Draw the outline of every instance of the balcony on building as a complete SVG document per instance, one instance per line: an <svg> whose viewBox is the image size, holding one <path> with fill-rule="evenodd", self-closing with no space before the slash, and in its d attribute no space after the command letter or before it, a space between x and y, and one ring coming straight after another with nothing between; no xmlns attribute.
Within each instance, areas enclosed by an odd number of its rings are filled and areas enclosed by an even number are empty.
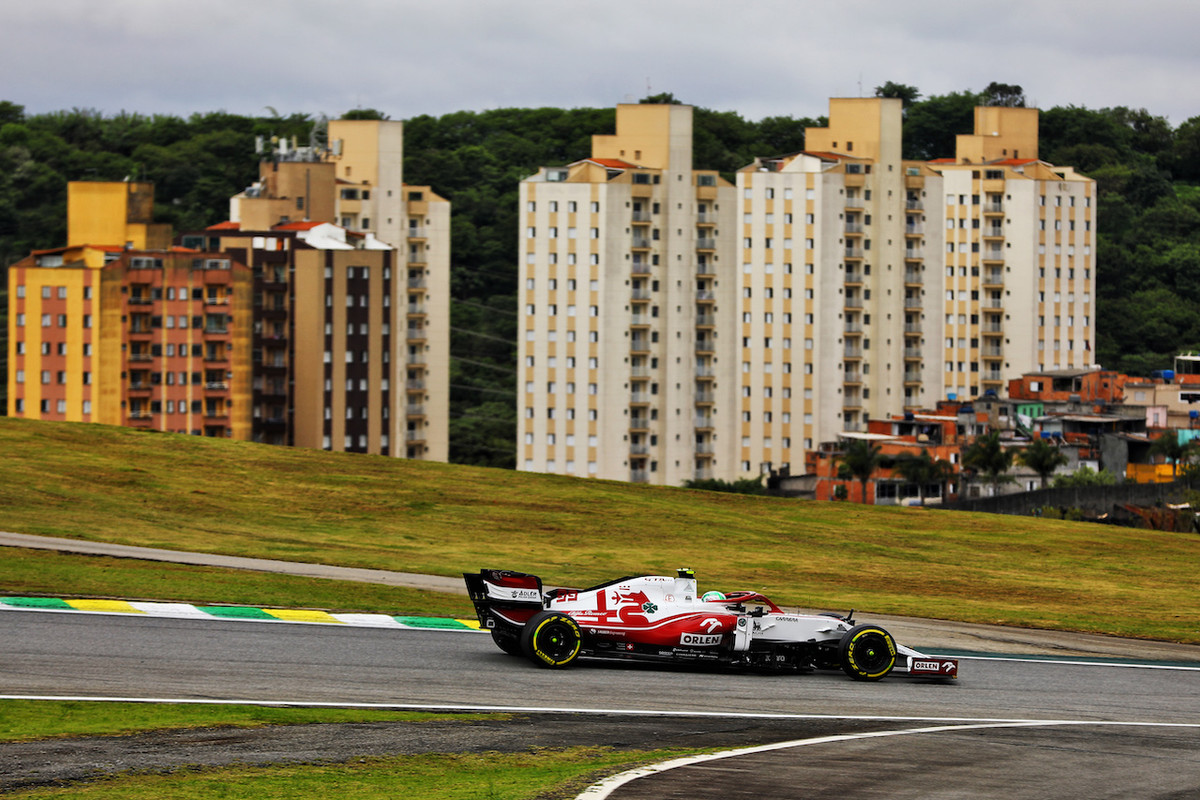
<svg viewBox="0 0 1200 800"><path fill-rule="evenodd" d="M847 195L845 199L845 208L850 209L859 209L864 208L864 202L862 196L855 196Z"/></svg>
<svg viewBox="0 0 1200 800"><path fill-rule="evenodd" d="M651 315L640 310L643 306L635 306L635 309L631 315L630 322L630 327L643 328L648 328L651 324Z"/></svg>
<svg viewBox="0 0 1200 800"><path fill-rule="evenodd" d="M694 452L696 456L703 458L711 458L714 453L714 445L712 441L706 439L703 441L696 442Z"/></svg>
<svg viewBox="0 0 1200 800"><path fill-rule="evenodd" d="M864 258L864 249L860 246L846 246L844 253L844 258L851 259L860 260Z"/></svg>
<svg viewBox="0 0 1200 800"><path fill-rule="evenodd" d="M712 290L706 289L700 289L696 291L696 298L697 302L708 303L715 301L715 294Z"/></svg>
<svg viewBox="0 0 1200 800"><path fill-rule="evenodd" d="M696 249L703 251L712 251L716 249L715 237L698 237L696 241Z"/></svg>
<svg viewBox="0 0 1200 800"><path fill-rule="evenodd" d="M990 201L984 203L982 207L983 213L988 215L997 214L1002 214L1004 210L1003 207L1003 203L999 201Z"/></svg>
<svg viewBox="0 0 1200 800"><path fill-rule="evenodd" d="M847 219L844 229L845 234L850 235L862 235L864 232L864 227L861 222L853 221Z"/></svg>
<svg viewBox="0 0 1200 800"><path fill-rule="evenodd" d="M424 249L410 249L407 254L406 263L411 264L425 264L427 258Z"/></svg>
<svg viewBox="0 0 1200 800"><path fill-rule="evenodd" d="M922 333L922 327L920 323L906 322L903 327L903 332L907 335L916 335Z"/></svg>
<svg viewBox="0 0 1200 800"><path fill-rule="evenodd" d="M630 414L629 430L633 431L643 431L648 430L649 415L642 413L640 414Z"/></svg>
<svg viewBox="0 0 1200 800"><path fill-rule="evenodd" d="M647 210L643 210L639 208L634 208L631 213L631 221L637 223L648 223L652 221L652 217L651 212Z"/></svg>
<svg viewBox="0 0 1200 800"><path fill-rule="evenodd" d="M631 272L635 275L647 275L651 273L651 263L648 259L636 254L632 261Z"/></svg>
<svg viewBox="0 0 1200 800"><path fill-rule="evenodd" d="M904 384L917 384L921 383L921 371L918 369L905 369L903 376Z"/></svg>
<svg viewBox="0 0 1200 800"><path fill-rule="evenodd" d="M631 292L631 300L635 302L648 302L651 298L651 294L649 290L643 287L635 285Z"/></svg>
<svg viewBox="0 0 1200 800"><path fill-rule="evenodd" d="M427 288L427 281L425 277L415 277L410 275L407 281L407 288L412 289L423 289Z"/></svg>
<svg viewBox="0 0 1200 800"><path fill-rule="evenodd" d="M845 296L843 306L848 309L861 309L863 306L863 298L857 293L847 293Z"/></svg>
<svg viewBox="0 0 1200 800"><path fill-rule="evenodd" d="M1003 334L1003 329L1002 324L997 316L993 321L989 321L986 317L980 328L980 333L986 336L998 336Z"/></svg>
<svg viewBox="0 0 1200 800"><path fill-rule="evenodd" d="M635 483L645 483L649 482L649 473L644 469L631 469L630 474L630 482Z"/></svg>
<svg viewBox="0 0 1200 800"><path fill-rule="evenodd" d="M712 429L713 425L712 418L710 415L697 415L694 419L694 428L701 430L707 430Z"/></svg>
<svg viewBox="0 0 1200 800"><path fill-rule="evenodd" d="M648 406L651 401L651 396L649 392L645 391L634 391L630 393L629 404L632 406Z"/></svg>
<svg viewBox="0 0 1200 800"><path fill-rule="evenodd" d="M131 314L129 317L129 333L138 335L149 334L153 332L151 321L151 315L147 314Z"/></svg>
<svg viewBox="0 0 1200 800"><path fill-rule="evenodd" d="M849 267L847 267L844 277L844 284L861 284L864 279L864 274L862 270Z"/></svg>
<svg viewBox="0 0 1200 800"><path fill-rule="evenodd" d="M922 350L918 347L905 347L904 349L903 356L905 360L919 360L922 356Z"/></svg>
<svg viewBox="0 0 1200 800"><path fill-rule="evenodd" d="M715 270L707 256L699 256L696 271L696 275L715 275Z"/></svg>
<svg viewBox="0 0 1200 800"><path fill-rule="evenodd" d="M991 383L998 383L1003 381L1002 372L999 370L989 370L981 373L981 381Z"/></svg>
<svg viewBox="0 0 1200 800"><path fill-rule="evenodd" d="M905 209L908 211L919 211L924 210L924 203L921 199L907 198L905 204Z"/></svg>
<svg viewBox="0 0 1200 800"><path fill-rule="evenodd" d="M715 315L709 312L698 311L696 315L695 325L698 327L707 328L715 326Z"/></svg>
<svg viewBox="0 0 1200 800"><path fill-rule="evenodd" d="M416 417L424 417L426 412L425 407L421 404L407 404L405 407L405 412L406 416L411 418Z"/></svg>
<svg viewBox="0 0 1200 800"><path fill-rule="evenodd" d="M862 322L847 320L844 325L844 334L851 336L860 336L863 332L863 327L861 323Z"/></svg>
<svg viewBox="0 0 1200 800"><path fill-rule="evenodd" d="M997 359L1003 357L1003 349L998 345L983 345L979 350L981 357L987 359Z"/></svg>
<svg viewBox="0 0 1200 800"><path fill-rule="evenodd" d="M987 248L982 255L982 261L985 263L1004 262L1004 251L999 248Z"/></svg>
<svg viewBox="0 0 1200 800"><path fill-rule="evenodd" d="M847 369L844 371L843 382L847 384L860 384L862 381L862 374L860 370L856 369Z"/></svg>
<svg viewBox="0 0 1200 800"><path fill-rule="evenodd" d="M694 470L694 480L699 481L705 481L713 479L714 474L711 468L704 467L704 468L697 466Z"/></svg>
<svg viewBox="0 0 1200 800"><path fill-rule="evenodd" d="M635 233L631 239L631 248L635 250L647 250L651 248L651 239L644 235L639 235Z"/></svg>
<svg viewBox="0 0 1200 800"><path fill-rule="evenodd" d="M710 336L696 337L694 352L698 354L707 354L715 352L714 338Z"/></svg>
<svg viewBox="0 0 1200 800"><path fill-rule="evenodd" d="M424 340L427 336L427 329L423 326L408 326L406 329L406 338L409 340Z"/></svg>
<svg viewBox="0 0 1200 800"><path fill-rule="evenodd" d="M982 233L982 237L986 239L997 238L1004 238L1003 226L999 224L992 224L985 227Z"/></svg>
<svg viewBox="0 0 1200 800"><path fill-rule="evenodd" d="M718 216L717 214L705 211L706 212L698 212L696 216L696 222L698 225L711 226L716 225L718 221Z"/></svg>
<svg viewBox="0 0 1200 800"><path fill-rule="evenodd" d="M923 248L915 247L906 248L904 256L905 260L922 260L924 257Z"/></svg>
<svg viewBox="0 0 1200 800"><path fill-rule="evenodd" d="M698 363L694 369L694 375L696 379L706 381L710 380L715 377L715 371L712 365L707 363Z"/></svg>
<svg viewBox="0 0 1200 800"><path fill-rule="evenodd" d="M1002 286L1004 282L1003 269L990 268L983 271L983 286L987 287L992 286Z"/></svg>
<svg viewBox="0 0 1200 800"><path fill-rule="evenodd" d="M715 402L715 398L714 394L710 389L698 387L694 393L693 401L695 405L710 405Z"/></svg>
<svg viewBox="0 0 1200 800"><path fill-rule="evenodd" d="M905 236L920 236L924 234L924 225L921 223L907 223L905 227Z"/></svg>
<svg viewBox="0 0 1200 800"><path fill-rule="evenodd" d="M923 285L923 275L919 270L911 269L905 271L904 278L904 283L912 285Z"/></svg>
<svg viewBox="0 0 1200 800"><path fill-rule="evenodd" d="M642 335L636 335L631 337L630 344L630 349L631 353L649 353L649 337Z"/></svg>
<svg viewBox="0 0 1200 800"><path fill-rule="evenodd" d="M144 348L135 348L130 351L128 358L130 362L142 363L152 361L154 358L149 349Z"/></svg>
<svg viewBox="0 0 1200 800"><path fill-rule="evenodd" d="M983 300L980 307L987 309L992 309L996 310L1003 309L1004 305L1001 297L988 297Z"/></svg>
<svg viewBox="0 0 1200 800"><path fill-rule="evenodd" d="M862 406L862 397L856 392L847 392L843 398L843 408L850 409L860 409Z"/></svg>
<svg viewBox="0 0 1200 800"><path fill-rule="evenodd" d="M863 352L862 348L856 344L851 344L847 343L843 352L844 358L857 359L861 359Z"/></svg>
<svg viewBox="0 0 1200 800"><path fill-rule="evenodd" d="M405 441L410 443L415 442L421 442L425 441L425 434L420 430L406 430L405 435Z"/></svg>
<svg viewBox="0 0 1200 800"><path fill-rule="evenodd" d="M917 309L923 307L923 300L918 296L906 296L904 299L904 307L907 309Z"/></svg>
<svg viewBox="0 0 1200 800"><path fill-rule="evenodd" d="M408 392L423 392L426 388L426 381L422 379L409 379L405 381L405 390Z"/></svg>
<svg viewBox="0 0 1200 800"><path fill-rule="evenodd" d="M411 241L427 239L426 229L422 226L409 226L407 233L407 238Z"/></svg>
<svg viewBox="0 0 1200 800"><path fill-rule="evenodd" d="M427 314L427 309L424 303L413 303L411 302L407 304L406 313L411 316L414 315L423 315Z"/></svg>

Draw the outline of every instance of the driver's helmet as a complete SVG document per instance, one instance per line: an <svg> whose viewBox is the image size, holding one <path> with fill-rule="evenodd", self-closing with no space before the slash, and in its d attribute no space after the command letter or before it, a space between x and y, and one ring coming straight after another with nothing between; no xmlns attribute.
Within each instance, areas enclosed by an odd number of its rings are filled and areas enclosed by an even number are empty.
<svg viewBox="0 0 1200 800"><path fill-rule="evenodd" d="M715 601L722 601L726 600L726 596L722 592L716 591L708 591L702 595L701 600L706 602Z"/></svg>

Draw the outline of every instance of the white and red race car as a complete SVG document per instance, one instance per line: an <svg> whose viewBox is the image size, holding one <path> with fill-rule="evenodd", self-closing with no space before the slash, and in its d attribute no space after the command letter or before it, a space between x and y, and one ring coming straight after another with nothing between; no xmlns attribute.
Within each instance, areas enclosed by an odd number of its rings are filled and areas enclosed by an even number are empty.
<svg viewBox="0 0 1200 800"><path fill-rule="evenodd" d="M539 577L519 572L487 569L463 575L482 628L489 631L499 648L510 655L524 655L538 665L554 668L566 667L581 656L666 661L714 662L757 669L785 671L842 670L855 680L876 681L894 672L942 679L957 678L958 660L924 654L896 643L890 633L875 625L855 623L851 615L788 613L756 591L698 593L694 572L681 568L675 576L626 577L583 590L559 588L544 591Z"/></svg>

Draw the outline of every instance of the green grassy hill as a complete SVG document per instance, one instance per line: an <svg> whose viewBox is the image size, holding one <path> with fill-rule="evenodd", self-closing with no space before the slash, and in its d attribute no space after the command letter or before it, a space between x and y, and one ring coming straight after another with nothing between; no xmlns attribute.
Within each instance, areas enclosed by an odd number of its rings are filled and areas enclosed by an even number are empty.
<svg viewBox="0 0 1200 800"><path fill-rule="evenodd" d="M763 498L257 445L97 426L0 419L0 529L157 547L449 575L491 566L533 572L554 585L586 585L636 572L665 573L683 565L696 569L703 590L756 588L783 604L1200 642L1200 611L1197 606L1200 536L1028 518ZM45 591L73 592L73 586L46 586Z"/></svg>

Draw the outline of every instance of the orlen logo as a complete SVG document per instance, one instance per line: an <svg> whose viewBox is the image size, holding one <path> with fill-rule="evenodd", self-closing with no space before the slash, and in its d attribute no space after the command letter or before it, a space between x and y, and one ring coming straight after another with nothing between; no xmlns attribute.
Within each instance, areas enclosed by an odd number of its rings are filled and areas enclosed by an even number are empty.
<svg viewBox="0 0 1200 800"><path fill-rule="evenodd" d="M712 635L685 633L681 635L680 644L691 646L712 646L719 645L722 639L722 635Z"/></svg>

